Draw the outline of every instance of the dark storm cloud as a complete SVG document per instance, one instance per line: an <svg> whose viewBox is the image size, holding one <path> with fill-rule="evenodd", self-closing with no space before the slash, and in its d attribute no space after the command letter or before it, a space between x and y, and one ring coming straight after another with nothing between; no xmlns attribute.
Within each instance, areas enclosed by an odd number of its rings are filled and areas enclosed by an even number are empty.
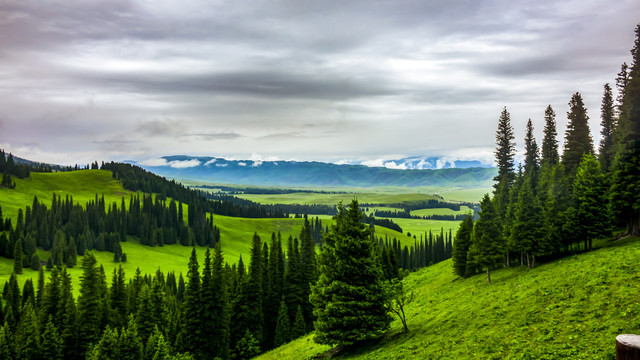
<svg viewBox="0 0 640 360"><path fill-rule="evenodd" d="M286 72L279 70L265 70L257 71L249 69L245 71L192 75L182 75L168 74L161 76L154 74L111 75L105 74L80 74L75 78L84 78L86 82L109 87L122 89L131 92L136 92L150 94L231 94L255 97L281 98L285 99L302 98L338 100L347 100L352 98L378 96L397 94L399 89L394 89L385 79L377 79L373 76L368 79L355 79L347 75L342 76L335 74L319 74L315 75L299 74L294 71Z"/></svg>

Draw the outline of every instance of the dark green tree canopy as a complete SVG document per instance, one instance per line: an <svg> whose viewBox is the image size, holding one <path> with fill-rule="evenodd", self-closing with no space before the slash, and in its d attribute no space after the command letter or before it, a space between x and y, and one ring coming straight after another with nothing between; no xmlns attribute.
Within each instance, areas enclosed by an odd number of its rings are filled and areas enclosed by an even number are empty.
<svg viewBox="0 0 640 360"><path fill-rule="evenodd" d="M568 122L565 138L564 151L562 159L567 174L573 176L582 159L582 155L594 152L592 139L588 123L589 118L581 94L577 91L572 97L569 103Z"/></svg>
<svg viewBox="0 0 640 360"><path fill-rule="evenodd" d="M353 199L349 207L339 206L339 212L336 216L336 223L325 237L326 242L319 257L319 280L312 289L311 300L314 306L316 336L315 341L325 344L351 344L378 336L388 329L391 319L386 308L386 296L383 283L383 274L378 256L377 242L372 237L369 228L360 222L363 215L359 208L357 200Z"/></svg>

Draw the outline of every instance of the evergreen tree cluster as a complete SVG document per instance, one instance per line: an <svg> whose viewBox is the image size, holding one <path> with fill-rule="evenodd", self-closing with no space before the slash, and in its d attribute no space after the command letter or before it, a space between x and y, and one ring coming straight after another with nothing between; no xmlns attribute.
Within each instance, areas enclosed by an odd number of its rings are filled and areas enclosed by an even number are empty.
<svg viewBox="0 0 640 360"><path fill-rule="evenodd" d="M442 228L439 234L434 235L432 231L420 236L419 240L414 237L414 245L410 246L402 246L400 241L394 238L393 240L378 238L378 242L381 252L382 266L388 280L398 278L397 269L402 269L408 271L414 271L437 263L448 259L452 257L453 247L453 240L451 231L446 233Z"/></svg>
<svg viewBox="0 0 640 360"><path fill-rule="evenodd" d="M401 233L403 232L403 229L397 224L390 219L378 218L373 215L366 216L363 212L363 215L361 221L366 224L373 226L377 225L391 229Z"/></svg>
<svg viewBox="0 0 640 360"><path fill-rule="evenodd" d="M564 151L560 157L558 149L555 113L549 105L544 114L545 123L541 155L533 134L533 126L530 119L526 128L524 165L516 171L514 167L515 145L509 114L506 108L502 112L496 134L496 159L499 169L493 196L485 195L480 205L482 210L477 221L465 220L461 223L453 250L454 274L466 277L486 268L489 283L491 269L516 263L534 268L537 258L563 256L572 252L591 249L593 240L610 235L614 227L626 226L626 234L640 236L640 24L636 29L636 40L632 51L633 61L631 66L623 65L616 81L618 96L614 102L611 86L605 84L601 110L602 139L596 156L588 122L589 117L580 93L573 94L569 103L568 123L564 138Z"/></svg>
<svg viewBox="0 0 640 360"><path fill-rule="evenodd" d="M433 220L456 221L460 221L468 215L463 214L447 215L439 215L437 214L420 216L411 214L411 210L407 209L397 210L393 211L389 210L375 210L372 216L378 217L399 218L414 219Z"/></svg>
<svg viewBox="0 0 640 360"><path fill-rule="evenodd" d="M37 247L52 251L51 258L47 260L47 267L67 265L69 267L76 265L76 255L82 256L86 250L110 251L114 253L114 262L125 261L126 257L122 252L120 241L126 241L128 235L137 237L143 245L160 246L179 243L185 246L196 245L214 247L220 240L220 231L213 223L212 216L207 217L204 211L195 206L189 207L187 222L184 221L183 204L173 201L167 202L148 195L132 195L127 206L123 197L119 207L116 202L109 206L105 204L104 196L90 201L84 206L74 204L73 197L68 195L64 198L54 195L49 208L35 197L31 206L27 206L25 211L19 210L15 228L8 218L3 222L0 208L0 217L1 229L8 232L8 236L4 233L0 234L0 256L13 258L17 267L30 267L36 271L41 264L36 252Z"/></svg>
<svg viewBox="0 0 640 360"><path fill-rule="evenodd" d="M82 273L78 298L74 299L70 276L65 265L55 266L48 272L41 268L37 286L28 279L21 292L15 274L5 283L2 298L4 305L0 307L0 351L3 359L102 359L116 356L128 359L248 359L262 352L304 335L313 329L313 307L308 299L318 275L311 221L305 221L298 238L291 238L284 244L279 234L272 234L270 241L264 242L254 233L248 266L242 260L231 266L225 263L220 243L216 244L212 252L207 248L203 265L198 263L195 248L189 260L186 278L158 270L155 275L142 275L139 269L127 284L123 267L115 268L108 286L104 270L97 262L91 251L85 251L80 263Z"/></svg>
<svg viewBox="0 0 640 360"><path fill-rule="evenodd" d="M290 216L280 208L273 206L264 206L251 201L230 196L221 196L202 191L197 191L186 187L173 180L168 180L134 165L123 163L108 162L102 164L101 169L111 171L113 178L121 181L125 189L147 193L155 193L162 199L171 198L176 201L201 209L208 213L213 213L227 216L253 218L284 218Z"/></svg>

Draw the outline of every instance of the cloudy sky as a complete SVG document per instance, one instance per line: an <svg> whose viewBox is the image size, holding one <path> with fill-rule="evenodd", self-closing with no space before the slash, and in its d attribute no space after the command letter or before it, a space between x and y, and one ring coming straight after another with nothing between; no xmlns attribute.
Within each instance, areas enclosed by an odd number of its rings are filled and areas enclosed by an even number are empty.
<svg viewBox="0 0 640 360"><path fill-rule="evenodd" d="M544 108L550 103L557 112L560 135L564 133L569 98L580 90L590 113L593 136L597 142L602 85L613 82L622 62L629 61L640 10L639 0L518 1L392 0L307 1L295 0L180 0L92 0L80 1L2 0L0 10L0 148L34 160L68 164L102 160L145 160L173 154L224 156L239 159L282 159L333 161L375 161L412 156L434 156L491 161L497 120L504 105L510 111L518 140L521 144L526 120L531 117L540 138Z"/></svg>

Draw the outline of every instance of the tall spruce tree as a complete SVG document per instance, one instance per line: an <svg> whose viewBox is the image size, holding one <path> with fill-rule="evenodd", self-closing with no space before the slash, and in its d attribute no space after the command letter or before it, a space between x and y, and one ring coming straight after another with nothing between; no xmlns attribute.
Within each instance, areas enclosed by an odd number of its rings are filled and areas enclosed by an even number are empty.
<svg viewBox="0 0 640 360"><path fill-rule="evenodd" d="M211 269L212 276L211 293L211 299L212 305L210 309L212 313L212 321L209 325L209 331L212 335L209 343L208 343L214 356L226 360L229 356L229 343L230 339L229 330L229 312L230 308L227 285L223 267L224 259L220 242L217 242L215 246Z"/></svg>
<svg viewBox="0 0 640 360"><path fill-rule="evenodd" d="M585 154L581 163L577 171L573 187L573 202L575 209L574 214L576 218L573 222L576 226L575 231L577 235L578 239L583 239L585 249L592 249L592 239L610 234L609 213L606 198L606 186L604 176L600 168L600 164L592 154Z"/></svg>
<svg viewBox="0 0 640 360"><path fill-rule="evenodd" d="M627 81L621 92L623 96L620 106L620 112L618 124L618 139L616 156L614 162L612 183L610 191L611 207L619 223L626 225L628 233L635 236L640 236L640 24L635 28L636 36L634 46L631 52L633 60L629 69Z"/></svg>
<svg viewBox="0 0 640 360"><path fill-rule="evenodd" d="M378 336L387 330L392 319L387 312L382 270L377 255L377 242L371 238L369 228L360 221L363 215L358 206L358 201L354 199L348 208L339 203L336 223L325 237L325 243L319 257L319 279L312 289L311 300L314 306L316 336L314 341L325 344L351 344Z"/></svg>
<svg viewBox="0 0 640 360"><path fill-rule="evenodd" d="M612 94L612 89L608 83L604 85L604 90L601 108L601 135L602 135L599 147L599 160L603 171L607 172L612 163L615 149L613 147L613 135L616 123L613 95Z"/></svg>
<svg viewBox="0 0 640 360"><path fill-rule="evenodd" d="M473 231L473 219L471 215L467 215L462 220L456 233L455 241L453 244L453 270L454 274L463 277L469 276L466 272L467 266L468 253L471 243L471 239Z"/></svg>
<svg viewBox="0 0 640 360"><path fill-rule="evenodd" d="M564 151L562 157L562 162L569 177L573 178L584 154L590 153L594 153L593 142L590 132L588 122L589 118L581 94L577 91L572 97L569 103L569 110L567 114L568 118L568 123L565 135Z"/></svg>
<svg viewBox="0 0 640 360"><path fill-rule="evenodd" d="M534 192L537 190L538 175L540 166L539 161L539 151L538 146L533 133L534 131L531 119L529 119L526 124L525 147L525 157L524 174L529 177L531 182L531 186Z"/></svg>
<svg viewBox="0 0 640 360"><path fill-rule="evenodd" d="M545 118L545 124L543 132L543 138L541 156L541 165L553 165L557 164L559 160L556 121L556 114L550 104L545 111L544 120Z"/></svg>
<svg viewBox="0 0 640 360"><path fill-rule="evenodd" d="M91 252L87 251L81 261L83 272L80 279L80 294L78 298L77 307L79 322L79 328L78 347L80 352L83 353L88 349L91 343L97 343L100 338L102 327L101 329L103 311L102 304L102 295L99 270L97 267L97 261L95 257Z"/></svg>
<svg viewBox="0 0 640 360"><path fill-rule="evenodd" d="M252 241L251 254L246 292L247 310L249 313L246 315L252 320L248 324L248 328L251 333L258 342L262 341L263 318L262 307L262 296L263 298L262 279L263 273L262 242L260 237L255 232Z"/></svg>
<svg viewBox="0 0 640 360"><path fill-rule="evenodd" d="M201 288L198 262L195 247L191 253L188 265L187 281L184 293L184 298L182 306L182 324L180 336L181 342L181 347L183 351L187 351L193 354L198 358L204 345L203 340L203 335L202 331L203 327L201 322L202 318Z"/></svg>
<svg viewBox="0 0 640 360"><path fill-rule="evenodd" d="M475 223L471 250L472 256L476 264L486 269L487 279L487 283L491 282L490 274L491 270L502 264L504 259L504 245L501 239L497 212L493 203L486 193L480 204L481 210L478 220Z"/></svg>
<svg viewBox="0 0 640 360"><path fill-rule="evenodd" d="M497 189L500 183L505 182L509 185L512 183L515 175L514 170L515 142L514 131L511 122L509 113L505 107L500 115L498 123L498 128L496 132L496 145L495 156L498 169L498 173L494 179L495 182L494 187Z"/></svg>

